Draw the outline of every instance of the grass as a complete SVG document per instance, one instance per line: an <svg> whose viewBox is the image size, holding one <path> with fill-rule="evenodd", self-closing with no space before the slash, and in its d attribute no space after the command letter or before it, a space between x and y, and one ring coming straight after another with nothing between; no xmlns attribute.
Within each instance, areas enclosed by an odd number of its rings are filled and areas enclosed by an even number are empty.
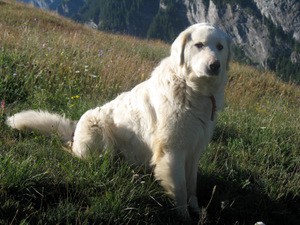
<svg viewBox="0 0 300 225"><path fill-rule="evenodd" d="M60 141L56 137L46 138L34 133L20 133L7 128L3 122L6 116L27 108L40 108L65 114L76 120L84 111L111 99L122 91L128 90L136 84L147 78L155 65L164 57L169 54L169 46L157 41L145 41L126 36L108 34L92 30L51 13L47 13L12 1L0 1L0 101L5 100L6 105L0 109L0 224L179 224L172 201L164 195L162 188L154 180L151 173L143 168L135 168L120 160L112 160L109 153L83 161L74 158L62 150ZM230 66L228 87L226 93L227 103L224 111L220 113L217 127L212 141L199 164L198 194L203 213L199 224L253 224L258 221L263 221L267 224L300 224L299 208L300 200L300 91L299 86L282 82L271 73L233 62Z"/></svg>

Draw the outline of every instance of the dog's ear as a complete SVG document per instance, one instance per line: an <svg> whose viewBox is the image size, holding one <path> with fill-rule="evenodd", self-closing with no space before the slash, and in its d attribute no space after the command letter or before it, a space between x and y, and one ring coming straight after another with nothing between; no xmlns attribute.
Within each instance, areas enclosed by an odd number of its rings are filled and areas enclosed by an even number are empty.
<svg viewBox="0 0 300 225"><path fill-rule="evenodd" d="M177 64L177 65L181 66L185 63L185 59L184 52L186 45L190 37L190 32L188 31L182 31L184 32L180 33L178 37L176 38L171 47L171 56L173 59Z"/></svg>

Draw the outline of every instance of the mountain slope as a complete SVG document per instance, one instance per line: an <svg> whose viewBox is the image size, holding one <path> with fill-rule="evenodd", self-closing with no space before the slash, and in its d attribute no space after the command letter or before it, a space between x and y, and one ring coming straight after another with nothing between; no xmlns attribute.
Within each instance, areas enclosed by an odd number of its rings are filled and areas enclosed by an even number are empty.
<svg viewBox="0 0 300 225"><path fill-rule="evenodd" d="M253 0L248 1L234 0L201 0L197 1L181 0L156 0L150 2L146 0L123 0L125 1L113 0L107 1L101 0L97 1L91 0L84 1L80 0L72 0L66 1L58 0L52 1L30 0L23 0L32 3L40 7L46 8L57 11L61 14L82 22L91 24L101 30L127 34L150 38L158 38L169 42L173 40L182 29L190 24L206 21L217 25L221 27L231 35L236 45L235 52L235 57L238 59L257 66L276 71L278 76L287 81L292 80L298 82L300 81L300 32L300 2L293 0L286 1L282 0L263 1Z"/></svg>
<svg viewBox="0 0 300 225"><path fill-rule="evenodd" d="M174 207L152 176L151 171L147 171L143 168L135 168L120 160L113 161L109 154L81 161L62 150L61 142L55 137L45 137L29 132L19 133L8 128L4 123L6 116L21 110L31 108L39 108L59 112L76 120L88 109L99 105L147 78L160 60L169 54L169 45L160 42L140 40L129 36L110 34L93 30L54 14L6 0L0 0L0 143L0 224L180 224L174 212ZM299 137L300 91L298 86L281 82L273 73L260 71L250 66L232 62L230 66L228 87L226 91L227 102L224 111L220 113L214 137L207 151L199 163L199 173L198 194L203 213L199 224L252 224L261 220L268 224L300 224L299 211L300 198L299 194L300 180L299 156L300 142Z"/></svg>

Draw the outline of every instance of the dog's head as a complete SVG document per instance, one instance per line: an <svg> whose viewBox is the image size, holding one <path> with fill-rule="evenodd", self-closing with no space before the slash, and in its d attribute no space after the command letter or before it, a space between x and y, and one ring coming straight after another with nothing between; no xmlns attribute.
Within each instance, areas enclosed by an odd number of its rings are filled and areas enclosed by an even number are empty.
<svg viewBox="0 0 300 225"><path fill-rule="evenodd" d="M215 27L206 23L200 23L191 26L179 34L179 35L173 43L171 49L171 56L177 65L181 67L185 67L192 72L195 77L214 77L216 78L221 75L226 73L228 67L228 63L230 58L230 51L231 39L227 34Z"/></svg>

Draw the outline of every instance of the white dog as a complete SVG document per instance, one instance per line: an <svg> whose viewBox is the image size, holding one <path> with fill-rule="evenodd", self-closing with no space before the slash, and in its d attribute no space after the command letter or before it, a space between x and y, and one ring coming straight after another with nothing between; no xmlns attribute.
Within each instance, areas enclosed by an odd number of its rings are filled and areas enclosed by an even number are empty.
<svg viewBox="0 0 300 225"><path fill-rule="evenodd" d="M185 218L189 218L188 205L193 212L199 212L196 190L198 162L212 135L216 119L216 111L222 106L224 99L224 90L227 78L226 73L230 56L230 38L222 31L208 24L203 23L190 26L180 34L171 46L171 55L163 60L153 72L150 78L136 86L131 91L120 94L117 98L100 107L89 110L83 114L78 122L73 122L60 115L42 111L23 111L8 118L6 122L9 126L19 130L30 129L35 129L45 134L58 133L63 141L69 142L74 155L83 158L95 151L100 153L104 149L113 149L114 153L123 155L128 161L137 165L149 165L153 167L155 176L170 196L174 198L178 213Z"/></svg>

